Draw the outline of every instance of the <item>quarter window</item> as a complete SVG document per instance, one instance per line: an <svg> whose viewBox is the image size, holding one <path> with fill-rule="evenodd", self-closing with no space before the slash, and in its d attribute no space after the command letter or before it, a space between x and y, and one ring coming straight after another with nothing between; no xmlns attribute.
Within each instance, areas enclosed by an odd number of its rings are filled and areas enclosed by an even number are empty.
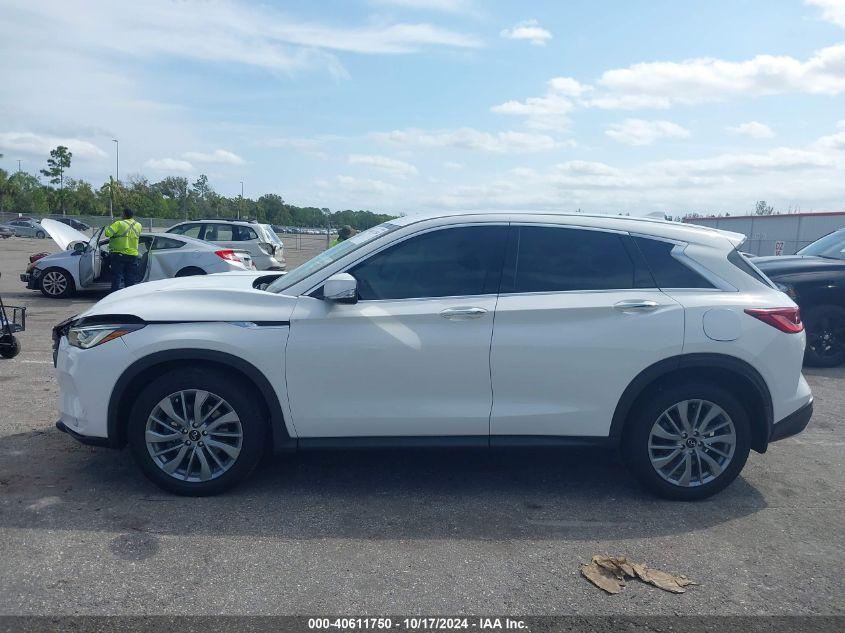
<svg viewBox="0 0 845 633"><path fill-rule="evenodd" d="M634 240L645 259L659 288L715 288L712 284L698 273L685 265L680 261L672 256L671 252L675 245L671 243L645 238L636 237Z"/></svg>
<svg viewBox="0 0 845 633"><path fill-rule="evenodd" d="M496 225L447 228L430 232L411 238L377 253L349 271L358 281L359 300L373 300L465 296L497 293L498 289L507 233L507 226Z"/></svg>
<svg viewBox="0 0 845 633"><path fill-rule="evenodd" d="M514 269L509 274L509 292L523 293L527 292L578 291L628 289L650 285L642 282L635 265L627 250L622 236L614 233L559 227L521 226L515 234L517 253Z"/></svg>

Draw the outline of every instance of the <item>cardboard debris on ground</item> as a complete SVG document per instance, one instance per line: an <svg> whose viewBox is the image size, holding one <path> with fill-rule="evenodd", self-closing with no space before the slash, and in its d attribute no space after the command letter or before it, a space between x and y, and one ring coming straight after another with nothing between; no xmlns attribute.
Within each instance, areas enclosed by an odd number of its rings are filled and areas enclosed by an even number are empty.
<svg viewBox="0 0 845 633"><path fill-rule="evenodd" d="M625 556L593 556L591 562L581 566L581 574L591 583L610 594L618 594L626 584L626 578L635 578L666 591L674 593L685 593L685 587L698 584L682 575L677 575L655 569L650 568L643 564L629 562Z"/></svg>

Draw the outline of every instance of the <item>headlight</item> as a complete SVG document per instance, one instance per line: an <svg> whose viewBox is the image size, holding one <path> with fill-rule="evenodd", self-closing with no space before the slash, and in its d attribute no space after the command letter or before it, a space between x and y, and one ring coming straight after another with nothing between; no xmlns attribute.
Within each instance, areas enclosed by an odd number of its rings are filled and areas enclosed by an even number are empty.
<svg viewBox="0 0 845 633"><path fill-rule="evenodd" d="M68 343L73 346L82 349L88 349L118 338L144 327L143 324L122 325L108 324L94 325L72 327L68 332Z"/></svg>

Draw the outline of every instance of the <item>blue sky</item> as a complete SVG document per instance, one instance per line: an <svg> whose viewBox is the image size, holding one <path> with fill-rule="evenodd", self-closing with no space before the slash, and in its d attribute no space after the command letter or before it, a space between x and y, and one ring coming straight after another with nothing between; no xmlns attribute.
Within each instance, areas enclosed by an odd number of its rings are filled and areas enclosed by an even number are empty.
<svg viewBox="0 0 845 633"><path fill-rule="evenodd" d="M208 175L216 191L236 195L243 180L247 196L274 191L294 204L410 213L434 209L522 209L646 213L749 212L757 199L766 199L779 210L845 210L845 0L564 0L541 2L462 0L341 0L276 2L149 0L144 2L0 0L0 152L4 169L39 169L50 147L63 142L75 153L71 175L100 183L114 172L114 137L120 140L120 178Z"/></svg>

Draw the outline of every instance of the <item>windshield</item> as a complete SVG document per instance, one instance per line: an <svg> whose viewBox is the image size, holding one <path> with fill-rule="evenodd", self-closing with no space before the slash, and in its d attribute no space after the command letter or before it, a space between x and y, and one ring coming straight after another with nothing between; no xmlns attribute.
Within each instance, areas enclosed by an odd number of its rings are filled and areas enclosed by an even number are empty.
<svg viewBox="0 0 845 633"><path fill-rule="evenodd" d="M845 259L845 229L841 229L825 236L819 239L798 251L799 255L824 257L838 259Z"/></svg>
<svg viewBox="0 0 845 633"><path fill-rule="evenodd" d="M355 250L386 234L396 230L402 226L388 222L376 226L355 235L339 243L297 267L290 272L280 277L267 287L267 291L279 293L304 279L314 273L330 265Z"/></svg>

